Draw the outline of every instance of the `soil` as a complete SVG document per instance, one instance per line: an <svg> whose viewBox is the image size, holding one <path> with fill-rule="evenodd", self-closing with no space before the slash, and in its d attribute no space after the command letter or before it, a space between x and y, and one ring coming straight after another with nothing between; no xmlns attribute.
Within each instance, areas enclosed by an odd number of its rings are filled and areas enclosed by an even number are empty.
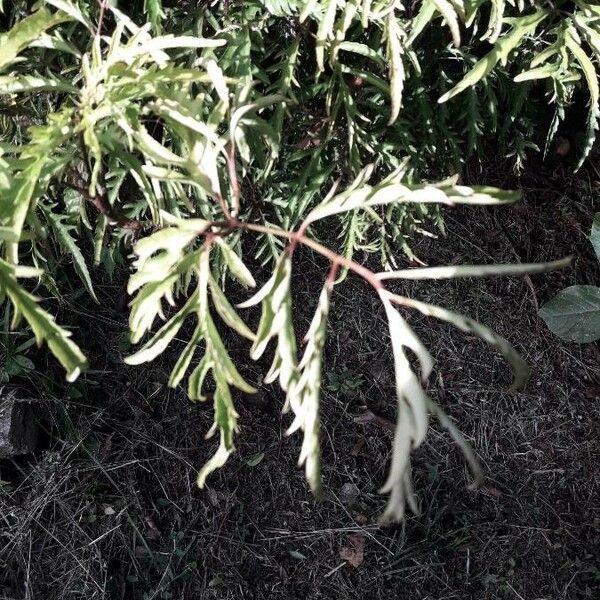
<svg viewBox="0 0 600 600"><path fill-rule="evenodd" d="M547 167L532 164L518 182L505 168L468 169L464 179L524 188L524 201L515 207L447 211L448 238L415 237L413 251L428 264L546 261L574 254L573 268L530 277L419 283L398 288L403 292L471 315L508 338L532 366L532 376L524 392L509 393L510 371L501 358L479 340L415 314L410 321L436 357L437 367L427 390L463 431L485 469L486 481L479 490L469 490L470 472L447 434L435 422L425 443L414 455L414 478L421 511L394 527L381 527L377 521L387 499L379 494L389 463L395 402L386 324L376 298L363 283L351 277L334 295L326 356L322 444L326 497L320 504L312 497L297 462L301 438L284 436L290 417L281 415L282 398L275 388L266 387L256 396L235 398L242 426L235 454L202 491L195 487L196 471L215 449L216 441L203 439L212 422L212 407L188 402L183 390L164 387L180 344L147 368L124 366L126 314L123 284L97 285L100 307L77 295L66 296L61 321L71 322L93 363L80 382L66 388L58 383L58 372L43 352L34 356L40 373L35 379L17 381L21 397L37 399L44 436L36 453L0 463L0 599L334 599L475 599L556 600L600 597L600 346L563 343L536 317L536 309L563 287L577 283L600 283L600 269L587 239L594 211L600 209L600 176L593 165L577 176L561 163ZM295 268L299 331L305 331L323 275L322 265L305 253ZM268 365L246 363L248 376L257 381ZM248 351L242 342L231 339L231 350L242 358Z"/></svg>

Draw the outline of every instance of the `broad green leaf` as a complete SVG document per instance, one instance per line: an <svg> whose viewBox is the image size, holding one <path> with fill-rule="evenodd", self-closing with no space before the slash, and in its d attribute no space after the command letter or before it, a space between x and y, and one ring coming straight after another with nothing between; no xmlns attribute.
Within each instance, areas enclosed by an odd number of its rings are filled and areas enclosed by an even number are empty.
<svg viewBox="0 0 600 600"><path fill-rule="evenodd" d="M589 239L592 244L597 257L600 262L600 212L595 214L593 222Z"/></svg>
<svg viewBox="0 0 600 600"><path fill-rule="evenodd" d="M580 343L587 343L600 339L600 288L588 285L575 285L561 291L540 309L540 315L552 332L563 339Z"/></svg>

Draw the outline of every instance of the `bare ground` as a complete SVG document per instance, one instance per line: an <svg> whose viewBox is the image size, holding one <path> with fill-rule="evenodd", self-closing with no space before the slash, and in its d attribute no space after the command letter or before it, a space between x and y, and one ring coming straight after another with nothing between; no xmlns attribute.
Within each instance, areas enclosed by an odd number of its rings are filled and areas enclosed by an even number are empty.
<svg viewBox="0 0 600 600"><path fill-rule="evenodd" d="M600 350L598 344L581 345L561 343L536 317L536 308L566 284L600 282L600 271L585 238L600 191L596 171L575 177L559 167L552 171L531 169L520 182L527 192L521 207L448 213L448 240L418 239L413 246L419 256L430 264L548 260L574 253L574 267L551 275L412 285L401 291L477 317L513 342L532 366L532 378L523 393L509 393L510 372L502 359L480 341L415 314L410 320L437 358L437 369L428 389L469 439L488 476L482 489L469 491L469 471L449 438L436 424L414 459L415 482L422 513L393 528L376 524L386 499L377 493L388 468L395 404L385 321L376 300L361 282L349 279L334 296L326 370L330 383L323 395L323 454L326 500L314 501L296 464L300 439L283 435L289 419L280 415L282 398L268 387L255 398L236 398L242 426L237 452L202 492L194 487L195 472L216 446L203 438L211 423L211 408L188 402L183 391L164 387L176 348L147 369L120 365L126 320L123 289L116 285L100 286L101 308L88 305L84 298L71 298L62 316L88 331L82 343L92 354L92 370L76 385L64 389L51 369L44 375L45 354L35 356L40 375L21 386L21 397L40 398L40 417L46 433L36 454L0 463L0 599L256 599L383 598L556 600L600 597ZM297 301L305 329L322 272L307 255L298 266ZM248 373L258 379L265 366L248 365ZM515 185L491 173L497 184Z"/></svg>

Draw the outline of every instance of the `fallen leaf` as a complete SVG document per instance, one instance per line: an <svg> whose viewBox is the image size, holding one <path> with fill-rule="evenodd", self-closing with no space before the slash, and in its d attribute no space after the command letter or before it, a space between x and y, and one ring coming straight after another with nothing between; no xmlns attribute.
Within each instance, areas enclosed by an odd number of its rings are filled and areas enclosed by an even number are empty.
<svg viewBox="0 0 600 600"><path fill-rule="evenodd" d="M376 414L369 410L361 415L354 417L354 422L362 424L366 424L371 423L375 424L383 428L391 431L395 431L395 425L390 421Z"/></svg>
<svg viewBox="0 0 600 600"><path fill-rule="evenodd" d="M144 519L147 526L146 537L150 540L156 540L160 538L161 534L159 530L153 521L149 516Z"/></svg>
<svg viewBox="0 0 600 600"><path fill-rule="evenodd" d="M364 559L365 536L361 533L354 533L347 536L348 546L343 546L340 550L340 558L355 568L358 568L363 563Z"/></svg>
<svg viewBox="0 0 600 600"><path fill-rule="evenodd" d="M252 455L245 459L244 460L245 463L250 467L254 467L258 465L263 460L265 456L264 452L259 452Z"/></svg>
<svg viewBox="0 0 600 600"><path fill-rule="evenodd" d="M360 437L355 443L350 451L350 454L355 457L359 455L363 450L366 444L366 440L364 437Z"/></svg>
<svg viewBox="0 0 600 600"><path fill-rule="evenodd" d="M490 486L485 486L479 489L486 495L499 499L502 498L503 494L501 491L494 487Z"/></svg>
<svg viewBox="0 0 600 600"><path fill-rule="evenodd" d="M366 525L368 521L367 517L364 514L360 513L354 513L353 515L355 522L359 525Z"/></svg>

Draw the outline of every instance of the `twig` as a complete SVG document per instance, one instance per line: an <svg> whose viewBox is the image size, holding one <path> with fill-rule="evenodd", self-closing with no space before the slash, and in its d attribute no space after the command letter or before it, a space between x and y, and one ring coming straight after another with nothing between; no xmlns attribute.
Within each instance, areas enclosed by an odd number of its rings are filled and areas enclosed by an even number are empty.
<svg viewBox="0 0 600 600"><path fill-rule="evenodd" d="M96 33L97 38L101 35L103 22L108 1L109 0L98 0L100 3L100 11L99 15L97 28Z"/></svg>
<svg viewBox="0 0 600 600"><path fill-rule="evenodd" d="M106 193L106 187L104 178L104 174L102 174L103 181L100 190L95 190L96 194L91 195L89 182L92 177L88 154L83 137L80 137L80 144L82 157L88 177L88 182L84 181L80 174L73 168L69 174L72 177L65 179L65 184L79 193L98 210L98 212L106 217L110 224L126 230L130 232L135 236L144 228L144 222L130 218L112 206L108 200Z"/></svg>
<svg viewBox="0 0 600 600"><path fill-rule="evenodd" d="M104 187L101 192L92 197L89 192L89 188L85 185L80 185L72 181L65 181L66 185L79 193L98 210L98 212L105 216L111 225L115 226L128 231L136 236L144 227L144 222L142 221L130 218L113 208L108 201Z"/></svg>

